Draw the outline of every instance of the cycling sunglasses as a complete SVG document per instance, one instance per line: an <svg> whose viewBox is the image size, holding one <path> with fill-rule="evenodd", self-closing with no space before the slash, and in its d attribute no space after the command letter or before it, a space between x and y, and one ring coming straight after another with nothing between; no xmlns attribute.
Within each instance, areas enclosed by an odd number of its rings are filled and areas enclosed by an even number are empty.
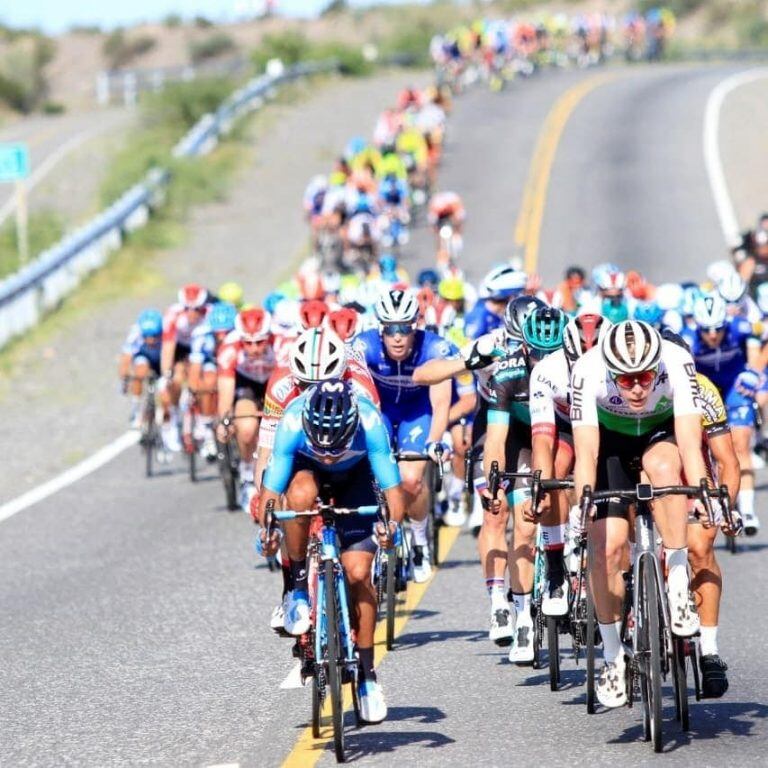
<svg viewBox="0 0 768 768"><path fill-rule="evenodd" d="M615 382L621 389L630 390L639 385L642 389L646 389L650 388L656 378L657 373L654 369L632 374L620 374L613 377Z"/></svg>
<svg viewBox="0 0 768 768"><path fill-rule="evenodd" d="M415 326L411 324L401 323L390 323L382 325L381 331L383 335L391 337L398 335L407 336L415 332Z"/></svg>

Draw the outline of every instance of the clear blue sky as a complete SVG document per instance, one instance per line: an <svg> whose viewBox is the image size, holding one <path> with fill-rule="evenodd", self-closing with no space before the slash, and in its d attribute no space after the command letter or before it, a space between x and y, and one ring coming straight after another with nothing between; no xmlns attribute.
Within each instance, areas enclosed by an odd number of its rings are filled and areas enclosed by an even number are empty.
<svg viewBox="0 0 768 768"><path fill-rule="evenodd" d="M185 17L193 17L199 14L217 21L234 20L243 15L243 9L262 7L259 0L117 0L97 2L84 2L80 0L3 0L0 4L0 21L13 26L37 26L48 32L58 32L75 25L97 24L104 27L112 27L144 20L160 20L170 13L177 13ZM329 0L277 0L278 13L296 16L313 16L327 4ZM352 5L365 5L367 0L352 0ZM383 0L387 2L397 2L397 0Z"/></svg>

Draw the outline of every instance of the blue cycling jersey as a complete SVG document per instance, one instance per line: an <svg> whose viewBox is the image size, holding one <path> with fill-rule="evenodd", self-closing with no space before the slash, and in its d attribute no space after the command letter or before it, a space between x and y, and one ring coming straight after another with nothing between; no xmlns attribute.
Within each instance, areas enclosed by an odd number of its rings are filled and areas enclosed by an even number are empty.
<svg viewBox="0 0 768 768"><path fill-rule="evenodd" d="M411 353L405 360L398 362L392 360L386 353L381 335L377 329L371 329L360 334L353 340L353 347L364 359L376 384L381 400L382 411L393 421L399 421L398 415L418 413L431 413L431 405L429 397L429 386L414 384L413 373L416 368L430 360L451 358L458 355L458 350L452 343L430 331L416 330Z"/></svg>
<svg viewBox="0 0 768 768"><path fill-rule="evenodd" d="M122 348L122 352L131 356L133 360L140 358L147 361L152 368L158 372L160 367L161 345L159 340L153 345L147 344L138 324L134 324L131 328Z"/></svg>
<svg viewBox="0 0 768 768"><path fill-rule="evenodd" d="M708 377L717 387L724 396L729 392L736 378L747 365L747 347L749 340L755 338L752 324L743 318L731 318L726 327L726 331L720 346L714 349L708 346L701 337L697 329L683 328L682 334L689 346L698 371Z"/></svg>
<svg viewBox="0 0 768 768"><path fill-rule="evenodd" d="M291 402L286 409L277 429L274 446L263 482L265 488L279 494L284 493L291 479L294 461L299 455L319 472L330 473L344 472L361 462L369 461L375 479L382 491L400 484L399 471L390 447L388 432L375 405L365 397L358 397L359 419L358 428L349 447L337 456L320 456L305 435L302 420L302 411L307 397L306 393Z"/></svg>
<svg viewBox="0 0 768 768"><path fill-rule="evenodd" d="M194 329L191 336L189 362L195 364L216 363L216 339L212 330L207 322L203 322Z"/></svg>
<svg viewBox="0 0 768 768"><path fill-rule="evenodd" d="M480 300L475 305L465 316L464 321L464 333L467 338L472 340L503 326L503 317L497 315L489 310L484 301Z"/></svg>

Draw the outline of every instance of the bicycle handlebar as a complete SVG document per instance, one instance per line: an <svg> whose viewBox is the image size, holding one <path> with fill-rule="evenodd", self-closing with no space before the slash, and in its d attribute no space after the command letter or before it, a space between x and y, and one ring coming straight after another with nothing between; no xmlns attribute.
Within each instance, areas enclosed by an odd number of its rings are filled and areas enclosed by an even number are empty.
<svg viewBox="0 0 768 768"><path fill-rule="evenodd" d="M435 491L440 493L444 477L444 469L442 459L444 452L440 446L436 446L435 451L437 458L436 462L432 456L426 453L416 454L418 453L404 453L399 451L395 453L395 458L398 462L403 461L407 462L412 461L431 461L435 463L437 467L437 477L435 485Z"/></svg>
<svg viewBox="0 0 768 768"><path fill-rule="evenodd" d="M285 510L274 511L272 514L276 520L289 520L301 517L315 516L319 514L348 515L360 515L371 516L380 514L381 508L377 505L367 505L354 508L343 508L330 505L322 505L312 510L301 511Z"/></svg>

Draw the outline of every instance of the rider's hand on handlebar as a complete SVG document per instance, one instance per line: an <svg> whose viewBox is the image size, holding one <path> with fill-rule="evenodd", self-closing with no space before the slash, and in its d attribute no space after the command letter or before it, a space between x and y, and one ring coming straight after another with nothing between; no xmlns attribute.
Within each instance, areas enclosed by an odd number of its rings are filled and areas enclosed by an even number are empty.
<svg viewBox="0 0 768 768"><path fill-rule="evenodd" d="M257 549L258 553L265 557L269 557L275 555L279 549L280 545L280 533L278 529L273 529L268 540L266 528L261 528L257 535Z"/></svg>
<svg viewBox="0 0 768 768"><path fill-rule="evenodd" d="M425 453L429 456L431 460L437 463L441 461L445 461L450 455L450 449L448 445L441 441L431 441L426 443L425 448Z"/></svg>
<svg viewBox="0 0 768 768"><path fill-rule="evenodd" d="M221 443L226 443L230 438L232 434L232 427L231 423L227 424L220 420L216 427L216 436L217 440Z"/></svg>
<svg viewBox="0 0 768 768"><path fill-rule="evenodd" d="M727 519L724 515L720 522L720 528L727 536L738 536L743 529L743 521L740 512L735 508L731 510L731 517L733 525L729 526Z"/></svg>
<svg viewBox="0 0 768 768"><path fill-rule="evenodd" d="M752 398L756 397L757 392L761 385L762 381L762 376L760 372L750 368L745 368L737 377L734 383L734 387L738 393L746 397Z"/></svg>
<svg viewBox="0 0 768 768"><path fill-rule="evenodd" d="M486 487L479 491L482 498L483 506L484 509L489 511L496 515L500 514L502 503L500 497L493 498L489 489Z"/></svg>
<svg viewBox="0 0 768 768"><path fill-rule="evenodd" d="M389 549L393 546L395 533L398 525L393 521L389 521L388 529L382 521L376 522L375 531L376 538L379 547L383 549Z"/></svg>

